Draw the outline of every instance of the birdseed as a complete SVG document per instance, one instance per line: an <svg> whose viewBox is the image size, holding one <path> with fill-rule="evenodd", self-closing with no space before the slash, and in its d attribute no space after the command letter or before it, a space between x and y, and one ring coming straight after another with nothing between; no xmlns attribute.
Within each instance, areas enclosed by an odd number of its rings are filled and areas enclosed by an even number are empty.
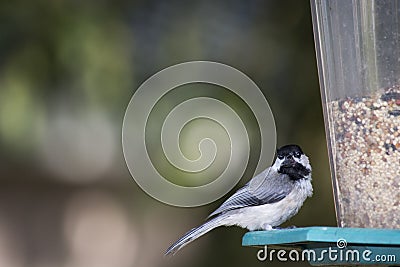
<svg viewBox="0 0 400 267"><path fill-rule="evenodd" d="M400 228L400 91L400 87L396 86L382 91L371 96L348 98L338 101L328 102L328 110L330 119L329 123L336 181L336 195L339 202L337 206L340 226L347 227L396 228Z"/></svg>

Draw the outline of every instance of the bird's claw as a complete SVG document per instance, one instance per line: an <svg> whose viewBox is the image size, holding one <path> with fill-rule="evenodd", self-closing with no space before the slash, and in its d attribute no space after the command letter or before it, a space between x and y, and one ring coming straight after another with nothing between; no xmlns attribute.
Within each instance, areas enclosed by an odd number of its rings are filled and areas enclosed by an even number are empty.
<svg viewBox="0 0 400 267"><path fill-rule="evenodd" d="M293 229L297 228L297 227L293 225L291 226L286 227L282 227L276 226L272 228L278 230L287 229Z"/></svg>

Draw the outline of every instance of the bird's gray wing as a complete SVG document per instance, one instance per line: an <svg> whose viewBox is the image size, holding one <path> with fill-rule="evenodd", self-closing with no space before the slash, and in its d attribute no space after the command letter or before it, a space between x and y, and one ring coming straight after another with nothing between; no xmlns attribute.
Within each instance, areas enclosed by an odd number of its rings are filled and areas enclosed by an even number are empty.
<svg viewBox="0 0 400 267"><path fill-rule="evenodd" d="M209 218L227 211L246 207L267 204L271 204L283 199L291 192L293 185L289 178L285 175L270 171L270 167L248 182L245 186L240 189L230 197L217 209L208 216Z"/></svg>

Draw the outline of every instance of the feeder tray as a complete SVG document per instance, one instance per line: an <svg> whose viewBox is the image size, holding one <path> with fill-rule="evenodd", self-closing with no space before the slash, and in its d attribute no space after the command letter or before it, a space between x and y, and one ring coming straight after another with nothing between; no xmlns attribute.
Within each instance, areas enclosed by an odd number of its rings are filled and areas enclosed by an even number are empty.
<svg viewBox="0 0 400 267"><path fill-rule="evenodd" d="M270 257L266 251L271 253L273 248L275 253L273 259L277 258L276 252L281 249L286 251L296 249L301 260L302 251L307 250L304 260L308 261L312 265L382 265L391 266L400 265L400 230L388 229L354 228L322 227L306 227L304 228L284 229L265 231L255 231L246 233L243 237L242 242L242 246L261 246L263 251L259 251L266 261ZM286 253L284 257L290 262L289 253ZM310 250L315 252L315 258L310 254ZM328 255L331 250L331 256Z"/></svg>

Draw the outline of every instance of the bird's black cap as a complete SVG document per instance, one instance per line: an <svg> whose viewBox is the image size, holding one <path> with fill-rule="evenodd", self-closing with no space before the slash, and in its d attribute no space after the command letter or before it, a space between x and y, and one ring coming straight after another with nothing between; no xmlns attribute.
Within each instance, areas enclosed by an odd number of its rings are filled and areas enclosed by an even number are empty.
<svg viewBox="0 0 400 267"><path fill-rule="evenodd" d="M295 153L295 152L299 152L300 154L304 154L301 148L297 145L293 144L291 144L283 146L278 149L277 150L277 155L281 155L283 156Z"/></svg>

